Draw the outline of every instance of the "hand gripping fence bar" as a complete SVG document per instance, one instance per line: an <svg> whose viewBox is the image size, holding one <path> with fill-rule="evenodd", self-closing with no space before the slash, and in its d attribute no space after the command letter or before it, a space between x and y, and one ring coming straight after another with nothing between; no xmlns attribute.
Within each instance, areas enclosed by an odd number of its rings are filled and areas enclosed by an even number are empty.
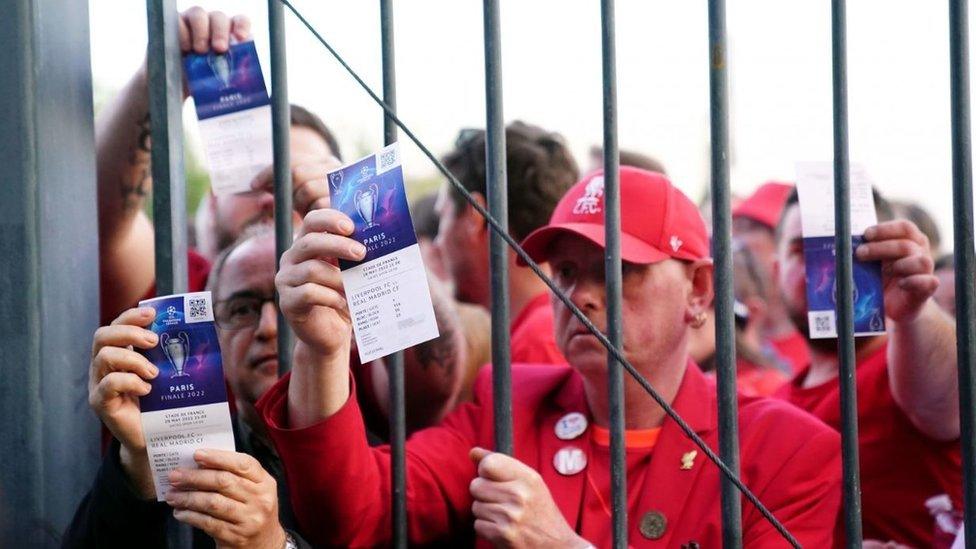
<svg viewBox="0 0 976 549"><path fill-rule="evenodd" d="M439 160L397 116L393 110L375 93L311 24L288 0L278 0L288 8L363 89L386 113L407 136L449 181L454 187L485 220L488 224L547 286L551 291L624 368L652 398L686 435L719 469L770 524L794 547L800 547L799 543L789 532L742 482L674 410L608 339L555 284L540 267L500 225L471 195Z"/></svg>

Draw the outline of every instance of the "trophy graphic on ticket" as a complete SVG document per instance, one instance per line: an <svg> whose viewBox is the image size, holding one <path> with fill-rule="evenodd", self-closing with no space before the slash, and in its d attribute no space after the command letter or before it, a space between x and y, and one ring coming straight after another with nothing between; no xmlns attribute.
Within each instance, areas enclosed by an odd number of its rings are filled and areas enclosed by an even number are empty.
<svg viewBox="0 0 976 549"><path fill-rule="evenodd" d="M207 61L213 73L219 81L224 89L231 87L231 79L234 68L234 60L230 49L226 52L220 54L212 53L208 56Z"/></svg>
<svg viewBox="0 0 976 549"><path fill-rule="evenodd" d="M357 190L354 201L358 212L362 218L366 223L365 229L377 226L377 223L374 222L378 199L379 191L376 184L371 184L364 190Z"/></svg>
<svg viewBox="0 0 976 549"><path fill-rule="evenodd" d="M185 371L185 367L189 351L189 336L184 332L179 332L178 335L172 336L166 333L161 334L161 341L163 352L170 363L173 367L175 373L170 378L183 377L189 377Z"/></svg>

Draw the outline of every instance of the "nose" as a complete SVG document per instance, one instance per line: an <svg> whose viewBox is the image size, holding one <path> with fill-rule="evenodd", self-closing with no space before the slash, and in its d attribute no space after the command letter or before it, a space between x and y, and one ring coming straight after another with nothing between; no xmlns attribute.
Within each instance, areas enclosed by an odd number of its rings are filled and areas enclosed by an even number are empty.
<svg viewBox="0 0 976 549"><path fill-rule="evenodd" d="M585 313L588 313L600 310L604 301L605 293L605 285L603 279L599 280L595 277L580 276L569 290L568 295L572 302Z"/></svg>
<svg viewBox="0 0 976 549"><path fill-rule="evenodd" d="M261 339L269 340L277 338L277 307L273 301L268 301L262 304L261 313L257 330L255 336Z"/></svg>
<svg viewBox="0 0 976 549"><path fill-rule="evenodd" d="M274 208L274 197L272 193L266 192L262 192L259 197L259 204L261 211L269 215L273 214Z"/></svg>

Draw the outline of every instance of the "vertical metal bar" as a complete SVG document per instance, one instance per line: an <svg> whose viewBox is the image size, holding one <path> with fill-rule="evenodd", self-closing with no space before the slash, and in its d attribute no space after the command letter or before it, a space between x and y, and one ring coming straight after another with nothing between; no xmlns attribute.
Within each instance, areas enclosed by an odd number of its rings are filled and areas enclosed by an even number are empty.
<svg viewBox="0 0 976 549"><path fill-rule="evenodd" d="M0 547L51 547L61 545L61 536L90 485L100 462L97 423L87 403L87 366L93 331L98 327L99 290L95 145L92 114L92 84L88 3L71 0L37 0L5 4L0 22L0 98L0 164L4 168L0 205L0 357L0 418L0 505Z"/></svg>
<svg viewBox="0 0 976 549"><path fill-rule="evenodd" d="M389 385L389 425L390 431L392 491L391 495L393 547L406 549L408 540L406 496L406 478L405 443L406 434L405 417L405 386L402 351L386 357ZM396 107L395 51L394 32L394 16L392 0L380 0L381 38L383 90L384 101L395 113ZM391 117L384 112L384 143L388 145L397 140L397 128Z"/></svg>
<svg viewBox="0 0 976 549"><path fill-rule="evenodd" d="M856 361L854 344L852 250L849 193L849 163L846 58L846 0L832 0L833 98L835 244L836 253L837 318L843 471L843 506L847 547L860 547L862 538L860 486L859 478L856 374Z"/></svg>
<svg viewBox="0 0 976 549"><path fill-rule="evenodd" d="M181 54L178 38L178 14L175 0L147 0L149 96L151 125L153 192L153 215L155 239L155 267L157 296L188 291L186 200L183 155L182 112L182 92L183 88ZM192 529L184 523L169 519L167 526L168 546L173 547L190 547L192 543Z"/></svg>
<svg viewBox="0 0 976 549"><path fill-rule="evenodd" d="M182 108L182 92L183 88L181 54L179 45L178 14L175 0L148 0L147 5L149 90L152 146L153 210L155 237L155 264L157 295L184 292L188 290L186 200L183 155Z"/></svg>
<svg viewBox="0 0 976 549"><path fill-rule="evenodd" d="M292 217L292 184L290 164L290 106L288 100L286 52L286 43L283 8L279 0L268 0L269 29L270 37L270 57L274 171L274 208L276 252L276 272L280 265L281 255L291 246L293 238ZM290 371L294 336L279 307L277 322L277 334L279 374L283 375Z"/></svg>
<svg viewBox="0 0 976 549"><path fill-rule="evenodd" d="M726 21L724 0L709 0L708 7L709 18L711 149L711 185L713 230L712 245L715 267L715 322L718 387L719 441L720 456L734 474L739 475L739 459L735 349L731 236L731 212L728 153L729 149ZM741 517L741 496L738 488L724 475L721 479L721 496L723 548L737 548L742 546Z"/></svg>
<svg viewBox="0 0 976 549"><path fill-rule="evenodd" d="M617 136L617 125L614 0L601 0L602 45L604 183L605 235L606 245L605 258L607 319L607 337L616 348L622 348L622 272L620 238L619 154ZM621 549L628 547L627 521L626 460L624 441L624 382L622 366L612 355L608 353L608 392L610 412L611 452L611 486L613 547Z"/></svg>
<svg viewBox="0 0 976 549"><path fill-rule="evenodd" d="M486 138L487 190L488 210L507 233L508 229L506 144L502 97L502 77L499 3L495 0L484 0L484 29L487 132ZM508 454L513 453L511 403L510 340L510 320L508 280L508 250L502 236L496 232L490 234L490 249L493 387L495 450Z"/></svg>
<svg viewBox="0 0 976 549"><path fill-rule="evenodd" d="M968 29L968 0L949 0L950 42L950 74L954 237L955 245L956 325L960 410L961 446L963 462L964 523L967 549L976 549L976 380L973 375L976 370L976 326L973 322L976 296L976 259L974 247L973 192L972 181L971 130Z"/></svg>

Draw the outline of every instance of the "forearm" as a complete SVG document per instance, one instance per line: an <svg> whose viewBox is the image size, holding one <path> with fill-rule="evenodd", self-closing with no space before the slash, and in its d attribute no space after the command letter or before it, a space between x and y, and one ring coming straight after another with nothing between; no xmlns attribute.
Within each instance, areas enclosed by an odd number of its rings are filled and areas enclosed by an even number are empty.
<svg viewBox="0 0 976 549"><path fill-rule="evenodd" d="M102 110L96 121L96 133L99 221L100 234L106 240L111 240L119 235L127 225L131 224L142 207L147 194L151 189L151 171L149 129L149 111L147 79L144 66L137 71L126 85Z"/></svg>
<svg viewBox="0 0 976 549"><path fill-rule="evenodd" d="M959 436L959 413L956 338L955 327L951 319L930 300L916 318L908 322L892 322L888 352L888 360L891 389L896 402L916 426L925 434L939 440L952 440Z"/></svg>
<svg viewBox="0 0 976 549"><path fill-rule="evenodd" d="M350 345L346 344L330 355L318 354L303 343L298 342L295 349L291 380L288 387L288 427L294 429L305 428L332 416L349 400L349 359Z"/></svg>
<svg viewBox="0 0 976 549"><path fill-rule="evenodd" d="M104 107L97 120L96 127L100 277L102 292L102 318L107 321L144 296L151 286L155 277L153 228L143 210L145 199L151 188L151 169L147 87L144 69L140 70L114 99Z"/></svg>

